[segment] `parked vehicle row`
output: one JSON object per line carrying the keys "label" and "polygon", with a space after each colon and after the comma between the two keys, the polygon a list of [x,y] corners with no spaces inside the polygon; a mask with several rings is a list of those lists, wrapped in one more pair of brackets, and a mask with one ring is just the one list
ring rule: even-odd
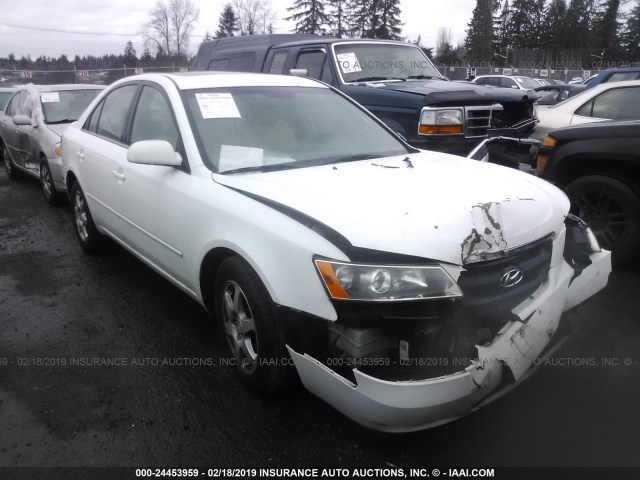
{"label": "parked vehicle row", "polygon": [[87,252],[97,252],[110,237],[213,313],[240,380],[252,391],[268,394],[287,388],[298,376],[307,389],[355,421],[373,429],[396,432],[416,430],[446,423],[485,405],[531,373],[535,358],[546,355],[563,339],[562,314],[606,286],[611,260],[585,224],[570,214],[566,195],[549,183],[513,169],[412,147],[358,103],[322,82],[293,76],[242,74],[196,73],[188,74],[148,74],[122,79],[100,93],[62,136],[62,178],[70,199],[74,229],[80,246]]}
{"label": "parked vehicle row", "polygon": [[615,120],[619,121],[640,119],[640,81],[635,80],[600,84],[577,95],[573,96],[562,102],[551,106],[541,106],[538,110],[539,122],[531,137],[542,140],[551,130],[571,125]]}
{"label": "parked vehicle row", "polygon": [[104,87],[100,86],[71,84],[67,85],[33,86],[29,85],[18,88],[8,100],[5,111],[0,113],[0,155],[9,178],[16,181],[23,173],[40,179],[45,199],[52,205],[56,203],[65,190],[64,174],[62,169],[61,146],[61,136],[68,125],[77,120],[84,110]]}

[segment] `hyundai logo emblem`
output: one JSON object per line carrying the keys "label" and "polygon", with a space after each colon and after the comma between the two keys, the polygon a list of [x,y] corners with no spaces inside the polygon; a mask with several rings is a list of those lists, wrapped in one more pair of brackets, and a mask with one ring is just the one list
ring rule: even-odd
{"label": "hyundai logo emblem", "polygon": [[501,277],[500,281],[500,285],[504,288],[510,288],[515,286],[523,280],[524,276],[522,271],[518,268],[515,268],[508,271]]}

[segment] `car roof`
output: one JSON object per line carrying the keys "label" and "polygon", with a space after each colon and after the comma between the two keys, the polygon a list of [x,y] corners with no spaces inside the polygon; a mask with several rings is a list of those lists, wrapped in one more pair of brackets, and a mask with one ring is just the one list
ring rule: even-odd
{"label": "car roof", "polygon": [[237,50],[244,47],[261,47],[298,45],[302,45],[321,42],[326,43],[390,43],[407,46],[416,46],[402,41],[375,39],[346,39],[330,36],[307,34],[271,34],[269,35],[256,35],[226,38],[219,39],[203,42],[203,45],[214,44],[217,52],[221,52],[228,49]]}
{"label": "car roof", "polygon": [[186,90],[206,88],[212,88],[264,86],[302,87],[325,88],[329,88],[327,85],[315,80],[302,77],[253,73],[223,72],[218,71],[214,72],[210,71],[206,72],[168,73],[153,73],[138,75],[134,77],[128,77],[117,82],[118,83],[134,80],[140,80],[161,81],[161,79],[169,79],[181,90]]}
{"label": "car roof", "polygon": [[75,84],[64,84],[44,85],[40,85],[28,84],[19,86],[18,89],[26,89],[29,87],[35,88],[38,92],[52,92],[70,90],[101,90],[107,88],[103,85]]}
{"label": "car roof", "polygon": [[640,71],[640,66],[635,66],[637,67],[618,67],[610,68],[603,70],[602,70],[594,75],[592,76],[597,76],[598,74],[605,73],[618,73],[631,72],[635,72]]}

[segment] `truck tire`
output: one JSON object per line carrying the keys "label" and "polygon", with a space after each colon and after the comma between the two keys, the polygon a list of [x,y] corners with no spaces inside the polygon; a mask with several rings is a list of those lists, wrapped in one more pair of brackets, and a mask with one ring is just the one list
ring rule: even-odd
{"label": "truck tire", "polygon": [[602,247],[612,252],[612,265],[620,265],[636,256],[640,247],[640,199],[627,185],[617,179],[600,175],[593,175],[579,178],[571,183],[564,189],[571,202],[571,212],[577,215],[588,223]]}

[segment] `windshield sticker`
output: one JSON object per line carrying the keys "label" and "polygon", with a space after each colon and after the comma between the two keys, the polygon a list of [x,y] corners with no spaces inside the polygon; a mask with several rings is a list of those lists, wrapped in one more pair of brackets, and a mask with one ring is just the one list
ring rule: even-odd
{"label": "windshield sticker", "polygon": [[241,117],[236,104],[231,94],[229,93],[197,93],[196,97],[203,119],[224,118],[241,118]]}
{"label": "windshield sticker", "polygon": [[354,52],[348,52],[350,53],[337,54],[338,62],[343,73],[348,74],[348,73],[361,72],[362,69],[358,60]]}
{"label": "windshield sticker", "polygon": [[258,167],[264,166],[263,149],[257,148],[229,145],[221,145],[220,159],[218,169],[220,173],[231,170],[243,168]]}
{"label": "windshield sticker", "polygon": [[59,93],[57,92],[48,92],[46,93],[42,93],[40,96],[42,104],[43,103],[58,103],[60,102]]}

